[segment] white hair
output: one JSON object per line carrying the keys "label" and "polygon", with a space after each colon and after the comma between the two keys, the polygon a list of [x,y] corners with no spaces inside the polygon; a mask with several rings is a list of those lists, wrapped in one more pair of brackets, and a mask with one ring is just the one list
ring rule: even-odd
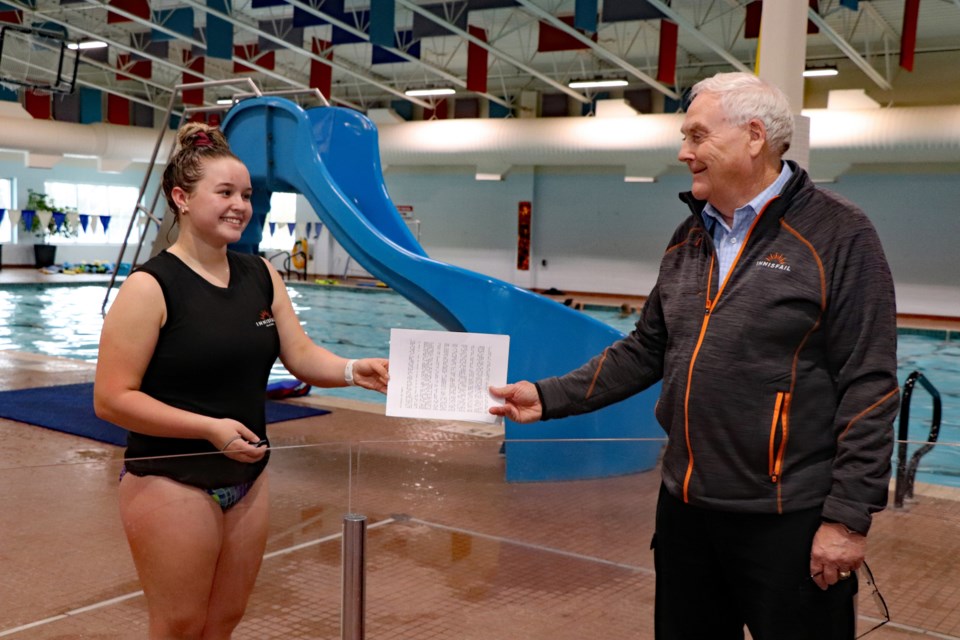
{"label": "white hair", "polygon": [[777,87],[752,74],[744,72],[719,73],[696,83],[691,90],[690,102],[702,93],[710,93],[719,95],[721,105],[726,115],[734,125],[740,126],[753,119],[759,119],[765,125],[768,146],[781,156],[789,149],[793,133],[794,117],[788,100],[783,92]]}

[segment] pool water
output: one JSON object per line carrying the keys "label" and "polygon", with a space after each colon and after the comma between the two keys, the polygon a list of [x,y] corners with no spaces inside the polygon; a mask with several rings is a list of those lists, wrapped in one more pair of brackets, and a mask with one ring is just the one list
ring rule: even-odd
{"label": "pool water", "polygon": [[[323,287],[291,284],[288,289],[295,308],[306,331],[314,341],[341,356],[355,358],[388,356],[390,328],[440,330],[441,326],[403,297],[382,288]],[[31,285],[0,286],[0,349],[12,349],[91,361],[96,361],[101,321],[100,310],[105,290],[103,285]],[[960,487],[960,334],[932,331],[901,330],[898,343],[899,380],[903,383],[912,371],[919,370],[941,393],[943,415],[939,441],[954,446],[940,446],[923,458],[916,480]],[[929,431],[933,403],[930,395],[917,384],[911,402],[909,441],[925,441]],[[630,331],[638,316],[621,317],[619,310],[587,307],[586,313],[624,332]],[[352,387],[313,392],[373,402],[383,402],[383,395]],[[279,361],[272,370],[271,379],[290,378]],[[910,445],[910,453],[919,445]]]}

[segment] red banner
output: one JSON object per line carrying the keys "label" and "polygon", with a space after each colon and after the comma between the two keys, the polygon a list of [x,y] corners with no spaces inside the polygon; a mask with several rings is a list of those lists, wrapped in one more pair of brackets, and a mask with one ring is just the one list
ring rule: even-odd
{"label": "red banner", "polygon": [[913,71],[919,13],[919,0],[907,0],[904,7],[904,15],[901,36],[901,44],[899,66],[907,71]]}
{"label": "red banner", "polygon": [[531,230],[532,207],[530,202],[523,201],[519,202],[518,213],[518,234],[517,257],[517,270],[529,271],[530,266]]}
{"label": "red banner", "polygon": [[[471,42],[468,44],[467,65],[467,90],[482,93],[487,92],[488,68],[488,51],[482,47]],[[485,43],[487,40],[485,29],[471,25],[467,26],[471,35]]]}
{"label": "red banner", "polygon": [[678,26],[676,23],[663,19],[660,26],[659,57],[657,80],[662,83],[672,86],[675,82],[675,76],[677,57],[678,33]]}

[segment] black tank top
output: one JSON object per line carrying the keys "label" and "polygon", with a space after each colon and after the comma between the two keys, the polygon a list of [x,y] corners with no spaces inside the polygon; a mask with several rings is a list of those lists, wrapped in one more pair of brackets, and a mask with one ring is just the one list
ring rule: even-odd
{"label": "black tank top", "polygon": [[[269,272],[261,257],[227,251],[230,274],[229,285],[225,288],[211,284],[171,253],[164,251],[138,269],[151,275],[160,283],[166,305],[167,319],[160,331],[156,347],[141,384],[141,391],[162,402],[181,409],[217,418],[232,418],[244,424],[262,439],[266,437],[265,392],[271,367],[279,355],[279,337],[272,314],[273,286]],[[216,452],[214,445],[205,439],[187,439],[151,436],[130,431],[125,456],[127,469],[136,475],[162,475],[187,484],[207,489],[241,484],[256,479],[266,465],[268,456],[256,463],[236,462],[223,455],[191,456],[171,459],[137,460],[132,458]]]}

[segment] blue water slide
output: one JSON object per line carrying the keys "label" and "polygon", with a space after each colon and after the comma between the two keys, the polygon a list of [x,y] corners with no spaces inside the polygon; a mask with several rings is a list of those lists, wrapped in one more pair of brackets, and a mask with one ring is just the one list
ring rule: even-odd
{"label": "blue water slide", "polygon": [[[294,192],[303,194],[338,242],[365,269],[416,305],[448,330],[510,335],[509,378],[534,380],[564,373],[582,364],[622,336],[620,332],[584,314],[509,283],[428,258],[389,198],[382,175],[376,126],[360,112],[338,107],[321,107],[305,111],[288,100],[276,97],[246,99],[233,107],[221,124],[234,151],[248,166],[255,190]],[[660,448],[632,440],[662,438],[663,434],[652,415],[658,388],[654,388],[597,412],[534,425],[521,425],[506,421],[506,477],[508,481],[544,481],[592,478],[636,472],[654,467]],[[604,441],[576,442],[585,439]]]}

